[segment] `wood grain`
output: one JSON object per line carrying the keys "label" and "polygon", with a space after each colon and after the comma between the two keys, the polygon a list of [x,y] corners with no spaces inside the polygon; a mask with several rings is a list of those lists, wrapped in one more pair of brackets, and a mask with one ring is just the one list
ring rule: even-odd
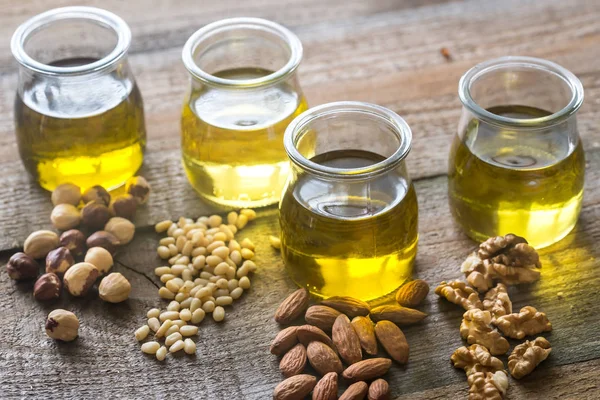
{"label": "wood grain", "polygon": [[[434,287],[441,280],[459,277],[459,264],[475,245],[453,224],[447,204],[446,167],[448,150],[460,115],[460,104],[456,95],[458,78],[466,69],[483,60],[509,54],[540,56],[559,62],[582,78],[587,98],[578,118],[587,158],[585,203],[577,228],[563,241],[542,251],[542,279],[534,285],[509,288],[515,309],[530,304],[547,313],[555,329],[546,336],[553,345],[552,355],[529,376],[518,382],[511,380],[507,399],[597,399],[600,392],[599,295],[600,187],[600,114],[595,111],[600,101],[600,24],[600,4],[584,0],[424,1],[305,0],[199,1],[116,1],[84,1],[119,13],[131,26],[135,38],[130,58],[145,99],[149,136],[148,154],[142,172],[154,188],[149,204],[138,212],[136,239],[117,255],[115,270],[124,274],[133,284],[131,299],[117,306],[100,302],[96,291],[81,299],[65,296],[55,303],[43,304],[32,299],[31,284],[10,281],[3,267],[9,256],[19,248],[30,231],[50,227],[50,196],[30,181],[19,162],[12,124],[12,104],[16,82],[16,67],[9,56],[8,39],[18,24],[28,17],[48,8],[72,4],[67,0],[24,0],[18,3],[0,0],[0,127],[0,312],[0,398],[155,398],[268,399],[279,380],[278,359],[267,351],[270,341],[280,329],[271,318],[279,302],[294,288],[276,251],[268,245],[268,235],[278,231],[277,210],[273,207],[259,211],[259,218],[239,234],[256,242],[258,271],[247,294],[227,310],[226,322],[218,325],[209,318],[200,325],[197,357],[177,356],[162,364],[141,353],[132,332],[145,321],[145,312],[152,307],[167,305],[157,297],[158,281],[152,270],[162,262],[154,254],[159,237],[151,226],[159,220],[184,216],[195,217],[218,210],[202,202],[188,184],[180,164],[178,142],[181,99],[188,83],[179,52],[188,36],[203,24],[223,17],[244,15],[266,17],[287,25],[300,36],[306,51],[299,75],[311,105],[337,100],[364,100],[390,107],[406,118],[414,133],[414,144],[408,165],[419,195],[419,251],[414,273]],[[395,399],[446,399],[467,398],[465,373],[451,368],[449,355],[463,343],[458,332],[462,310],[430,293],[421,309],[431,315],[422,323],[403,329],[412,350],[408,366],[394,365],[387,377]],[[41,330],[47,313],[58,306],[73,310],[81,320],[80,337],[72,344],[54,343]],[[439,53],[440,47],[448,47],[454,60],[448,63]]]}

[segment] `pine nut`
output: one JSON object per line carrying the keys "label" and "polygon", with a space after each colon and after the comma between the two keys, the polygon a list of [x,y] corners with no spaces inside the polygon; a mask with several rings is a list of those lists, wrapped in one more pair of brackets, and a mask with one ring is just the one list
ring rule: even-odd
{"label": "pine nut", "polygon": [[225,311],[223,307],[219,306],[217,306],[214,310],[213,314],[213,318],[216,322],[220,322],[224,320],[225,316]]}
{"label": "pine nut", "polygon": [[221,247],[225,247],[225,245],[224,241],[215,241],[206,247],[207,252],[212,253],[218,248]]}
{"label": "pine nut", "polygon": [[202,305],[202,309],[207,313],[212,313],[215,309],[215,303],[212,301],[207,301]]}
{"label": "pine nut", "polygon": [[222,306],[231,305],[233,302],[233,298],[230,296],[220,296],[216,298],[215,304],[218,306]]}
{"label": "pine nut", "polygon": [[219,297],[225,296],[229,296],[229,290],[226,288],[222,288],[224,289],[217,289],[214,293],[213,295],[218,298]]}
{"label": "pine nut", "polygon": [[220,278],[216,283],[217,288],[222,289],[223,289],[227,288],[228,284],[228,280],[223,278]]}
{"label": "pine nut", "polygon": [[164,336],[168,330],[173,325],[173,321],[169,319],[170,320],[165,320],[160,327],[155,333],[155,337],[158,338],[160,338]]}
{"label": "pine nut", "polygon": [[231,211],[233,212],[228,213],[227,218],[227,223],[230,224],[235,224],[237,220],[238,216],[238,215],[235,211]]}
{"label": "pine nut", "polygon": [[160,258],[163,259],[167,259],[171,257],[168,247],[164,246],[159,246],[157,249],[157,253]]}
{"label": "pine nut", "polygon": [[155,226],[155,230],[157,233],[161,233],[167,231],[172,224],[172,221],[168,220],[163,220],[165,221],[158,222]]}
{"label": "pine nut", "polygon": [[241,279],[243,277],[247,276],[249,272],[249,267],[245,263],[237,270],[236,275],[237,277]]}
{"label": "pine nut", "polygon": [[198,285],[196,286],[202,286],[200,287],[206,286],[209,282],[208,280],[201,278],[197,278],[194,282]]}
{"label": "pine nut", "polygon": [[235,251],[237,250],[238,252],[241,251],[241,247],[239,243],[235,240],[231,240],[228,246],[231,252]]}
{"label": "pine nut", "polygon": [[255,246],[253,242],[248,238],[244,238],[241,243],[242,250],[243,249],[245,248],[253,251],[255,250]]}
{"label": "pine nut", "polygon": [[184,344],[183,340],[179,340],[177,341],[169,347],[169,352],[172,353],[178,352],[184,348]]}
{"label": "pine nut", "polygon": [[163,322],[167,320],[175,320],[179,319],[179,312],[175,311],[165,311],[160,314],[159,319],[162,323]]}
{"label": "pine nut", "polygon": [[192,316],[192,314],[190,310],[186,308],[187,309],[183,309],[179,314],[181,320],[186,321],[186,322],[191,320]]}
{"label": "pine nut", "polygon": [[193,245],[190,241],[186,241],[186,242],[181,252],[184,256],[190,256],[193,250]]}
{"label": "pine nut", "polygon": [[171,273],[177,276],[181,275],[184,270],[185,270],[185,266],[178,264],[176,264],[171,267]]}
{"label": "pine nut", "polygon": [[211,215],[208,220],[208,222],[209,226],[214,227],[212,228],[217,227],[222,224],[222,218],[218,215]]}
{"label": "pine nut", "polygon": [[167,337],[172,334],[179,331],[179,326],[174,324],[166,331],[164,336]]}
{"label": "pine nut", "polygon": [[209,296],[212,294],[212,289],[207,287],[205,287],[201,289],[195,294],[196,299],[200,299],[204,297]]}
{"label": "pine nut", "polygon": [[171,237],[166,237],[164,238],[163,238],[159,241],[159,245],[164,246],[168,248],[167,246],[171,244],[175,244],[175,239]]}
{"label": "pine nut", "polygon": [[159,329],[161,325],[160,322],[157,317],[152,317],[148,319],[147,324],[153,332],[157,332]]}
{"label": "pine nut", "polygon": [[161,282],[165,283],[170,280],[176,277],[175,275],[171,274],[165,274],[160,277]]}
{"label": "pine nut", "polygon": [[235,224],[235,225],[238,229],[239,230],[243,229],[247,224],[248,222],[248,218],[246,215],[240,214],[242,215],[239,215]]}
{"label": "pine nut", "polygon": [[159,348],[159,349],[156,353],[156,357],[158,361],[164,361],[164,360],[166,357],[167,352],[167,348],[164,346],[163,346]]}
{"label": "pine nut", "polygon": [[171,265],[174,265],[175,264],[177,260],[180,256],[179,254],[176,255],[168,259],[168,263]]}
{"label": "pine nut", "polygon": [[156,354],[156,353],[160,347],[160,343],[153,341],[149,342],[147,342],[141,345],[141,351],[147,354]]}
{"label": "pine nut", "polygon": [[194,299],[193,297],[189,297],[182,302],[180,304],[181,309],[190,308],[191,304]]}
{"label": "pine nut", "polygon": [[180,333],[185,337],[187,337],[195,335],[198,333],[198,327],[196,326],[191,325],[187,325],[180,328]]}
{"label": "pine nut", "polygon": [[213,274],[206,271],[204,271],[200,273],[200,277],[201,279],[205,279],[209,280],[210,278],[214,276]]}
{"label": "pine nut", "polygon": [[165,338],[165,344],[166,346],[170,346],[172,345],[179,340],[183,339],[181,333],[177,332],[175,332]]}
{"label": "pine nut", "polygon": [[257,268],[256,264],[254,262],[250,260],[246,260],[242,265],[246,264],[248,266],[249,272],[255,272]]}
{"label": "pine nut", "polygon": [[256,213],[254,210],[250,209],[242,209],[240,212],[241,215],[245,215],[247,217],[248,221],[251,221],[255,219],[256,217]]}
{"label": "pine nut", "polygon": [[179,302],[175,301],[171,301],[167,307],[167,311],[178,311],[180,310],[180,306]]}
{"label": "pine nut", "polygon": [[201,255],[206,255],[207,251],[205,247],[197,247],[193,249],[191,255],[193,257],[197,257]]}
{"label": "pine nut", "polygon": [[177,284],[174,279],[169,281],[164,286],[170,291],[174,293],[176,293],[179,291],[180,287],[181,286]]}
{"label": "pine nut", "polygon": [[196,353],[196,345],[194,341],[188,338],[189,339],[185,339],[184,344],[184,352],[189,355],[192,355]]}
{"label": "pine nut", "polygon": [[169,227],[167,231],[167,235],[171,237],[173,236],[173,234],[178,227],[177,228],[177,224],[173,223],[172,223],[170,227]]}
{"label": "pine nut", "polygon": [[199,324],[205,317],[206,313],[202,308],[198,308],[192,313],[192,317],[191,322],[194,324]]}
{"label": "pine nut", "polygon": [[229,264],[225,263],[227,262],[222,262],[215,267],[214,271],[215,275],[219,275],[224,276],[229,268]]}
{"label": "pine nut", "polygon": [[181,302],[185,300],[190,297],[188,293],[177,293],[175,296],[175,300]]}
{"label": "pine nut", "polygon": [[241,254],[244,259],[251,260],[254,256],[254,252],[251,250],[247,248],[243,248],[241,251]]}
{"label": "pine nut", "polygon": [[188,266],[186,265],[190,263],[190,260],[188,256],[181,256],[176,260],[175,264],[180,265]]}
{"label": "pine nut", "polygon": [[142,327],[138,328],[135,332],[135,336],[136,340],[140,341],[145,339],[148,335],[150,331],[150,329],[148,325],[143,325]]}
{"label": "pine nut", "polygon": [[269,241],[271,246],[276,249],[280,249],[281,247],[281,241],[278,237],[274,236],[270,235],[272,236],[269,236]]}
{"label": "pine nut", "polygon": [[227,227],[231,230],[233,234],[236,234],[238,230],[237,226],[234,224],[228,224]]}
{"label": "pine nut", "polygon": [[239,283],[239,287],[245,290],[249,289],[251,286],[251,284],[249,279],[247,276],[243,276],[245,277],[240,278]]}
{"label": "pine nut", "polygon": [[225,275],[228,280],[235,278],[236,274],[236,268],[230,266],[227,270],[226,274]]}
{"label": "pine nut", "polygon": [[[189,307],[189,308],[192,313],[201,307],[202,303],[200,299],[196,298],[192,298],[194,299],[191,299],[191,303]],[[193,313],[192,315],[192,320],[193,318]]]}
{"label": "pine nut", "polygon": [[230,228],[226,225],[221,225],[219,228],[223,234],[224,233],[226,236],[226,240],[231,240],[234,238],[234,234]]}
{"label": "pine nut", "polygon": [[[175,294],[165,287],[161,287],[158,291],[159,296],[164,299],[171,300],[175,298]],[[170,282],[172,281],[168,281],[167,283]]]}
{"label": "pine nut", "polygon": [[230,295],[232,298],[232,299],[236,300],[241,297],[242,293],[243,295],[243,290],[241,287],[237,287],[231,291]]}
{"label": "pine nut", "polygon": [[220,279],[222,279],[218,276],[214,276],[210,278],[209,281],[209,282],[213,283],[215,283]]}
{"label": "pine nut", "polygon": [[171,272],[171,268],[167,266],[163,266],[161,267],[156,267],[154,271],[156,276],[160,276],[159,277],[166,274],[170,274]]}
{"label": "pine nut", "polygon": [[240,265],[242,261],[242,257],[240,251],[236,250],[235,250],[231,252],[230,256],[229,256],[232,261],[238,266]]}
{"label": "pine nut", "polygon": [[181,276],[184,281],[192,281],[192,272],[188,269],[187,269],[183,271]]}
{"label": "pine nut", "polygon": [[209,266],[214,268],[224,260],[219,257],[214,255],[209,255],[211,256],[206,257],[206,262]]}
{"label": "pine nut", "polygon": [[173,283],[174,283],[181,287],[184,283],[183,279],[182,279],[178,277],[177,277],[173,279]]}
{"label": "pine nut", "polygon": [[208,217],[204,216],[202,216],[197,219],[197,223],[208,224]]}
{"label": "pine nut", "polygon": [[236,279],[230,279],[228,282],[227,288],[230,292],[239,286],[239,281]]}
{"label": "pine nut", "polygon": [[157,308],[151,308],[147,313],[147,318],[157,318],[160,314],[160,310]]}
{"label": "pine nut", "polygon": [[179,320],[175,320],[174,319],[173,324],[176,325],[180,328],[186,325],[186,322],[180,319]]}
{"label": "pine nut", "polygon": [[185,234],[183,230],[184,229],[178,228],[173,232],[172,237],[174,237],[176,239],[180,236],[184,235]]}
{"label": "pine nut", "polygon": [[183,248],[186,243],[186,239],[185,236],[179,236],[176,240],[176,241],[175,245],[179,253],[180,252],[181,252]]}
{"label": "pine nut", "polygon": [[179,291],[183,293],[189,293],[192,288],[194,287],[194,283],[190,280],[184,282]]}
{"label": "pine nut", "polygon": [[218,247],[212,251],[212,254],[217,256],[225,260],[229,255],[230,251],[228,247],[224,246],[219,246],[221,247]]}
{"label": "pine nut", "polygon": [[167,246],[169,247],[168,248],[171,256],[172,257],[180,253],[179,252],[179,251],[176,246],[177,245],[171,244]]}
{"label": "pine nut", "polygon": [[214,238],[215,241],[223,241],[223,242],[227,240],[228,238],[226,233],[222,232],[219,232],[215,234],[213,238]]}
{"label": "pine nut", "polygon": [[186,218],[184,217],[180,217],[178,220],[177,225],[179,228],[183,228],[186,224]]}

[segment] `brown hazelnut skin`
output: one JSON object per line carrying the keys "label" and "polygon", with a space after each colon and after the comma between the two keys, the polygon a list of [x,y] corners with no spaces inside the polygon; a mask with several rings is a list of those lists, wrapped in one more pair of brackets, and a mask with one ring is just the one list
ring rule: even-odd
{"label": "brown hazelnut skin", "polygon": [[62,285],[60,278],[56,274],[52,273],[47,273],[40,276],[36,282],[34,286],[33,293],[35,299],[44,301],[56,299],[60,297]]}
{"label": "brown hazelnut skin", "polygon": [[126,194],[115,197],[113,201],[110,206],[110,212],[115,216],[125,218],[131,220],[135,217],[137,209],[138,202],[131,194]]}
{"label": "brown hazelnut skin", "polygon": [[110,218],[110,214],[109,210],[106,205],[97,203],[92,201],[88,203],[83,207],[82,212],[82,220],[84,225],[91,229],[95,230],[102,229]]}
{"label": "brown hazelnut skin", "polygon": [[7,270],[8,274],[11,279],[20,280],[27,280],[37,278],[39,271],[39,264],[31,257],[21,252],[19,252],[12,255],[7,264]]}
{"label": "brown hazelnut skin", "polygon": [[56,249],[49,252],[46,258],[46,273],[64,273],[75,263],[74,258],[69,250],[65,247],[60,247]]}
{"label": "brown hazelnut skin", "polygon": [[89,188],[83,193],[82,198],[83,202],[86,204],[93,201],[93,202],[107,206],[110,204],[111,197],[107,190],[103,187],[99,185],[96,185]]}
{"label": "brown hazelnut skin", "polygon": [[113,254],[115,253],[117,248],[120,244],[120,243],[116,236],[106,231],[98,231],[93,234],[89,236],[86,242],[88,248],[101,247]]}
{"label": "brown hazelnut skin", "polygon": [[138,204],[145,204],[148,200],[151,188],[145,178],[141,176],[136,176],[128,179],[126,183],[126,189],[127,193],[133,196],[136,200]]}
{"label": "brown hazelnut skin", "polygon": [[68,249],[74,257],[78,257],[84,254],[86,250],[86,238],[84,234],[80,231],[76,229],[72,229],[67,231],[66,231],[60,236],[59,245]]}

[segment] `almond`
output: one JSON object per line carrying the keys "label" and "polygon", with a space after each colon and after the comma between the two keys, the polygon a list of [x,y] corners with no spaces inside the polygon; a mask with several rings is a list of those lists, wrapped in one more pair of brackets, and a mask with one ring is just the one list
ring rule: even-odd
{"label": "almond", "polygon": [[309,293],[305,288],[301,288],[289,295],[279,306],[275,314],[275,321],[281,324],[288,324],[300,316],[307,308],[309,300]]}
{"label": "almond", "polygon": [[304,369],[306,365],[307,356],[306,353],[306,347],[302,344],[298,343],[283,356],[280,363],[280,371],[285,377],[289,377],[300,374]]}
{"label": "almond", "polygon": [[370,306],[365,302],[361,300],[346,296],[334,296],[322,301],[321,304],[335,309],[346,315],[351,318],[358,316],[367,316],[370,311]]}
{"label": "almond", "polygon": [[340,400],[363,400],[367,393],[368,387],[367,383],[361,381],[352,384],[349,386],[339,399]]}
{"label": "almond", "polygon": [[315,305],[308,308],[305,315],[305,319],[308,324],[316,326],[325,331],[331,331],[331,330],[336,318],[340,315],[340,312],[330,307],[326,306],[319,305]]}
{"label": "almond", "polygon": [[302,400],[310,393],[316,384],[317,380],[314,376],[304,374],[300,375],[296,375],[289,378],[278,384],[275,389],[273,395],[273,400]]}
{"label": "almond", "polygon": [[275,355],[279,356],[282,355],[294,346],[298,342],[297,333],[297,326],[292,326],[284,329],[279,332],[273,341],[270,347],[270,352]]}
{"label": "almond", "polygon": [[307,353],[308,359],[311,365],[321,376],[331,372],[341,373],[343,369],[341,361],[333,349],[321,342],[317,341],[312,341],[307,348]]}
{"label": "almond", "polygon": [[304,325],[297,327],[297,333],[298,341],[306,346],[313,341],[319,341],[324,343],[333,349],[333,342],[325,332],[319,328],[315,326],[309,325]]}
{"label": "almond", "polygon": [[337,381],[338,375],[334,372],[330,372],[323,376],[318,382],[314,388],[312,396],[312,400],[336,400],[337,398],[338,385]]}
{"label": "almond", "polygon": [[371,319],[376,322],[384,320],[388,320],[398,325],[407,325],[416,323],[424,319],[427,315],[427,314],[417,310],[397,305],[382,305],[384,306],[377,307],[371,310]]}
{"label": "almond", "polygon": [[428,294],[430,289],[428,284],[423,280],[418,279],[410,282],[404,285],[397,291],[396,295],[396,299],[399,304],[406,307],[416,307],[425,299]]}
{"label": "almond", "polygon": [[377,341],[376,339],[373,322],[367,317],[358,316],[353,319],[351,323],[359,339],[362,348],[367,354],[372,355],[376,355],[378,351]]}
{"label": "almond", "polygon": [[403,364],[407,363],[409,355],[409,347],[404,334],[403,333],[400,328],[390,321],[379,321],[375,327],[375,331],[377,338],[388,354],[397,362]]}
{"label": "almond", "polygon": [[387,382],[383,379],[377,379],[370,384],[368,391],[368,400],[390,400],[390,395],[389,386]]}
{"label": "almond", "polygon": [[361,345],[358,337],[352,326],[348,317],[341,313],[336,319],[332,329],[332,339],[335,346],[342,359],[348,364],[354,364],[362,359]]}
{"label": "almond", "polygon": [[370,358],[351,365],[343,372],[343,377],[348,380],[353,382],[356,381],[362,381],[374,379],[387,373],[392,363],[390,359],[384,358]]}

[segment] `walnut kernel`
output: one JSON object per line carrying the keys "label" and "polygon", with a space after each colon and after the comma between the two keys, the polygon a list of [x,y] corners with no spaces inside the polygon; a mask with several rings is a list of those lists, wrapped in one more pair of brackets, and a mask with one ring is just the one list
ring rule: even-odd
{"label": "walnut kernel", "polygon": [[455,304],[462,306],[466,311],[474,308],[482,309],[482,304],[476,291],[461,281],[454,280],[449,282],[442,281],[435,290],[435,293],[440,296]]}
{"label": "walnut kernel", "polygon": [[537,365],[546,359],[549,355],[551,351],[551,345],[544,337],[538,337],[533,341],[527,341],[515,347],[508,359],[508,368],[512,376],[516,379],[520,379],[533,371]]}
{"label": "walnut kernel", "polygon": [[504,354],[508,351],[510,346],[507,340],[496,330],[491,327],[491,322],[492,318],[489,311],[483,311],[479,309],[472,309],[465,312],[463,316],[463,320],[460,327],[460,333],[463,339],[466,339],[468,344],[479,344],[484,346],[489,350],[492,355],[499,355]]}
{"label": "walnut kernel", "polygon": [[498,283],[495,288],[489,290],[485,295],[483,302],[483,309],[490,311],[492,318],[492,324],[495,324],[495,322],[498,317],[512,313],[512,303],[508,295],[507,291],[507,287],[502,283]]}
{"label": "walnut kernel", "polygon": [[502,331],[505,336],[515,339],[521,339],[526,336],[535,335],[543,332],[552,330],[552,326],[545,313],[537,311],[534,307],[526,306],[521,309],[519,313],[514,313],[502,316],[496,319],[496,326]]}

